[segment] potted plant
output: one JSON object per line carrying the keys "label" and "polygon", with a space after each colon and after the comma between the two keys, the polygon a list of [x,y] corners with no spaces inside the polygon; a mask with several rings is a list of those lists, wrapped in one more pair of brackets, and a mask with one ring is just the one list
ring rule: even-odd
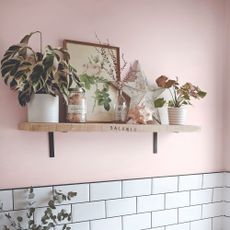
{"label": "potted plant", "polygon": [[171,100],[168,103],[169,123],[173,125],[182,125],[185,123],[186,115],[186,109],[185,105],[191,105],[191,99],[201,99],[205,97],[207,93],[203,91],[197,86],[193,85],[192,83],[188,82],[182,85],[179,84],[178,79],[177,77],[176,80],[168,79],[169,78],[165,76],[161,76],[156,79],[156,84],[160,87],[165,88],[169,90],[171,96]]}
{"label": "potted plant", "polygon": [[165,99],[161,97],[162,98],[156,98],[158,99],[154,100],[154,106],[157,110],[157,114],[160,122],[160,124],[167,124],[169,123],[168,118],[168,112],[166,104],[167,104]]}
{"label": "potted plant", "polygon": [[[4,81],[12,90],[18,90],[18,99],[21,106],[28,104],[28,120],[31,122],[59,122],[59,105],[58,96],[61,95],[67,101],[69,90],[73,82],[80,86],[79,80],[77,76],[76,71],[69,63],[70,57],[69,53],[64,48],[53,48],[47,45],[43,53],[42,46],[42,35],[40,31],[35,31],[23,37],[19,44],[10,46],[8,50],[5,53],[1,62],[1,74]],[[35,52],[32,48],[27,45],[32,35],[36,34],[40,33],[40,52]]]}

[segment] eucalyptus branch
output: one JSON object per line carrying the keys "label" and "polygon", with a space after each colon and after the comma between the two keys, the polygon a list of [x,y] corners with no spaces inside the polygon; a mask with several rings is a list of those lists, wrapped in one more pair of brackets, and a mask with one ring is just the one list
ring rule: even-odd
{"label": "eucalyptus branch", "polygon": [[[56,203],[62,203],[63,201],[70,200],[74,197],[76,196],[76,192],[69,192],[65,194],[61,192],[54,191],[54,193],[52,199],[48,202],[48,206],[45,210],[43,214],[42,213],[41,222],[43,224],[35,224],[34,221],[34,216],[35,208],[29,208],[25,219],[24,219],[20,216],[17,217],[16,220],[12,219],[11,215],[9,213],[5,215],[9,222],[9,225],[4,225],[4,230],[10,230],[11,227],[16,230],[48,230],[55,227],[58,223],[60,223],[65,220],[70,221],[71,219],[71,213],[67,213],[65,209],[63,209],[60,211],[56,213],[52,212],[56,209]],[[29,191],[28,199],[33,199],[34,197],[33,188],[30,188]],[[27,223],[28,228],[24,229],[22,225]],[[63,229],[67,229],[67,227],[66,223],[63,228]],[[69,227],[68,227],[69,230],[71,228]]]}

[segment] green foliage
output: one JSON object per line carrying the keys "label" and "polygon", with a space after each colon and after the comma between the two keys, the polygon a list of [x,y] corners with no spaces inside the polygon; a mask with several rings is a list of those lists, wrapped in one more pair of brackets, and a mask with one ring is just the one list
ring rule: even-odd
{"label": "green foliage", "polygon": [[[43,224],[36,224],[34,220],[34,213],[36,212],[35,208],[31,207],[31,204],[34,204],[34,202],[30,201],[28,203],[30,207],[27,209],[26,218],[19,216],[14,220],[9,213],[4,215],[9,220],[9,225],[5,225],[3,229],[4,230],[8,230],[12,229],[19,230],[48,230],[54,228],[57,224],[61,224],[64,220],[70,221],[71,219],[71,213],[66,212],[66,210],[62,209],[59,211],[56,210],[56,204],[61,204],[63,201],[70,200],[78,194],[75,192],[69,192],[66,194],[63,193],[55,190],[52,199],[48,202],[48,206],[45,210],[41,218],[41,223]],[[28,189],[28,200],[32,200],[35,196],[33,192],[33,188],[32,187]],[[64,224],[62,230],[69,230],[72,229],[65,224]],[[23,227],[23,225],[26,225],[27,227]]]}
{"label": "green foliage", "polygon": [[108,111],[109,111],[111,107],[110,108],[110,104],[111,100],[109,96],[108,89],[107,85],[104,85],[102,90],[98,89],[97,89],[95,93],[95,98],[97,102],[98,100],[98,105],[103,105],[105,110]]}
{"label": "green foliage", "polygon": [[32,95],[36,93],[43,93],[50,94],[54,96],[61,93],[66,101],[69,94],[69,89],[74,81],[78,86],[81,86],[75,70],[69,63],[70,57],[69,53],[65,49],[61,48],[53,48],[48,45],[45,50],[44,53],[40,52],[35,52],[32,48],[27,45],[32,35],[36,33],[41,33],[37,31],[27,35],[21,40],[19,44],[10,46],[8,50],[5,53],[1,61],[1,74],[4,81],[12,90],[18,90],[18,98],[20,105],[25,106],[30,100]]}
{"label": "green foliage", "polygon": [[207,93],[203,91],[197,86],[195,86],[189,82],[188,82],[181,86],[180,85],[177,77],[176,80],[167,79],[169,78],[165,76],[161,76],[155,80],[158,86],[164,88],[168,89],[171,95],[172,100],[169,101],[169,106],[174,107],[180,107],[183,105],[191,105],[191,99],[201,99],[205,97]]}
{"label": "green foliage", "polygon": [[158,99],[154,100],[154,104],[155,108],[161,108],[166,104],[166,100],[163,98],[156,98]]}
{"label": "green foliage", "polygon": [[[80,80],[80,81],[85,89],[88,90],[89,90],[94,86],[96,87],[95,94],[94,98],[96,103],[100,106],[103,106],[106,111],[109,111],[111,107],[110,105],[111,99],[109,93],[109,81],[106,79],[102,77],[94,76],[90,76],[85,73],[79,76]],[[102,84],[102,89],[100,89],[100,87]]]}

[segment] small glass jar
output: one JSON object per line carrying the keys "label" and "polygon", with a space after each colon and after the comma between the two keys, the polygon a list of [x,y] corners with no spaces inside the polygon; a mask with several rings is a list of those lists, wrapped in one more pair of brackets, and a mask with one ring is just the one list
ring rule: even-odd
{"label": "small glass jar", "polygon": [[77,89],[72,89],[70,95],[68,99],[67,112],[66,120],[69,122],[73,123],[82,122],[86,122],[87,109],[87,105],[86,101],[85,92],[80,88],[75,88]]}
{"label": "small glass jar", "polygon": [[124,96],[123,97],[123,93],[122,90],[118,90],[117,100],[115,106],[115,122],[118,123],[126,123],[127,119],[128,107],[127,102]]}

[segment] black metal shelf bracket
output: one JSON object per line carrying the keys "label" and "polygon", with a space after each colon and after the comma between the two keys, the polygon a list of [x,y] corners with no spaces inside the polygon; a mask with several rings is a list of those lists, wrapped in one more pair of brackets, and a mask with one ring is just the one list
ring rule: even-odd
{"label": "black metal shelf bracket", "polygon": [[153,154],[157,154],[157,147],[158,137],[158,133],[157,132],[153,132]]}
{"label": "black metal shelf bracket", "polygon": [[54,133],[52,132],[48,132],[49,147],[49,154],[50,158],[54,158],[55,154],[54,147]]}
{"label": "black metal shelf bracket", "polygon": [[[50,158],[54,158],[55,156],[54,140],[54,133],[52,132],[48,132],[49,149],[49,154]],[[157,154],[158,140],[158,134],[157,132],[153,132],[153,154]]]}

